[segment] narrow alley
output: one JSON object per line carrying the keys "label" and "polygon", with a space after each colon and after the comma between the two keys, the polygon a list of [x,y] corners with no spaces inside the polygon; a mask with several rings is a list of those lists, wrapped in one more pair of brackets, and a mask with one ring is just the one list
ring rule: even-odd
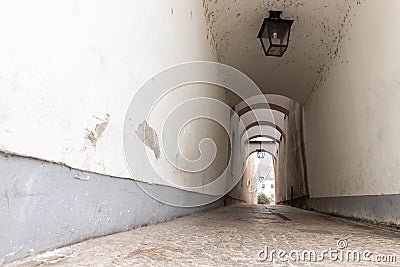
{"label": "narrow alley", "polygon": [[241,265],[322,266],[400,266],[400,0],[70,0],[2,0],[0,4],[0,265],[11,266],[237,266]]}
{"label": "narrow alley", "polygon": [[[293,266],[336,266],[342,262],[351,266],[364,266],[368,264],[380,266],[397,266],[400,256],[400,230],[345,219],[285,206],[272,206],[240,204],[230,206],[224,207],[129,231],[102,237],[43,253],[15,262],[9,266],[177,266],[232,266],[276,263],[285,266],[289,263]],[[259,251],[267,251],[268,257]],[[278,255],[281,250],[287,253]],[[275,250],[275,254],[270,253]]]}

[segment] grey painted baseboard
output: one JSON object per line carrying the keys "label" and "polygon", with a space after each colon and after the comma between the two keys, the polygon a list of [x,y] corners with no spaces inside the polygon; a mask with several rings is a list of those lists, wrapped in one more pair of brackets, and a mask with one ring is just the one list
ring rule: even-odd
{"label": "grey painted baseboard", "polygon": [[[195,208],[180,208],[163,204],[153,199],[142,191],[135,181],[128,179],[121,179],[72,169],[61,165],[40,160],[0,153],[0,263],[9,262],[39,252],[100,236],[127,230],[143,225],[155,223],[224,205],[225,200],[221,199],[209,205]],[[203,198],[207,196],[158,185],[151,185],[151,190],[160,191],[174,195],[178,198],[187,199]]]}
{"label": "grey painted baseboard", "polygon": [[301,196],[303,197],[294,198],[293,200],[289,199],[291,200],[280,201],[276,203],[279,205],[284,205],[291,206],[303,209],[307,209],[307,204],[309,197],[310,196]]}
{"label": "grey painted baseboard", "polygon": [[313,210],[330,214],[361,220],[400,227],[400,194],[393,194],[391,195],[373,195],[351,196],[316,198],[310,198],[307,202],[307,209]]}

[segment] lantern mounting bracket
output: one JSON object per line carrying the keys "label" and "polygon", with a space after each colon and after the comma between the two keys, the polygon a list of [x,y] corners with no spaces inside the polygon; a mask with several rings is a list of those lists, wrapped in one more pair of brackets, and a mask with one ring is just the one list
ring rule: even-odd
{"label": "lantern mounting bracket", "polygon": [[269,11],[269,18],[272,19],[281,19],[281,17],[280,17],[282,13],[282,11],[271,11],[273,10]]}

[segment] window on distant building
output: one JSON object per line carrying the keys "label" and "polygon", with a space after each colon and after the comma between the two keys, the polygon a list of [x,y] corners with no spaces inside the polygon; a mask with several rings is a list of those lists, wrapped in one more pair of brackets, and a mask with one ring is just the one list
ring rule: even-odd
{"label": "window on distant building", "polygon": [[271,184],[271,188],[274,188],[274,184]]}
{"label": "window on distant building", "polygon": [[265,188],[265,184],[262,184],[262,188]]}

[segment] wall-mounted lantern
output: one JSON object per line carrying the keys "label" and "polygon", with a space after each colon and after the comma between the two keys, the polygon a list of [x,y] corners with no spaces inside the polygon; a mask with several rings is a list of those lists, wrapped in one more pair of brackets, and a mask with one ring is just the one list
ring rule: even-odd
{"label": "wall-mounted lantern", "polygon": [[269,11],[269,17],[264,19],[264,20],[258,35],[257,38],[259,38],[266,56],[272,56],[281,57],[285,52],[289,44],[290,31],[294,20],[281,19],[282,11]]}
{"label": "wall-mounted lantern", "polygon": [[257,157],[260,159],[264,159],[265,157],[266,152],[262,149],[261,144],[263,142],[259,142],[260,146],[260,147],[261,148],[256,150],[257,154]]}

